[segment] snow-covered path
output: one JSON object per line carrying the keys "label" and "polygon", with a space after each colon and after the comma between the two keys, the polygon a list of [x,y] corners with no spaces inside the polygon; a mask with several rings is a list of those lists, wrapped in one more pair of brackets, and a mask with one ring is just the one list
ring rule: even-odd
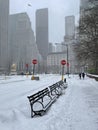
{"label": "snow-covered path", "polygon": [[[78,77],[75,77],[75,79],[73,78],[75,80],[70,80],[69,84],[70,94],[69,99],[70,97],[70,105],[68,110],[69,114],[70,129],[66,128],[69,130],[98,130],[98,120],[97,116],[98,110],[98,83],[94,80],[87,78],[84,80],[79,80]],[[96,96],[96,100],[95,98],[94,102],[96,102],[97,106],[96,106],[97,108],[95,112],[95,116],[93,113],[94,103],[93,105],[93,98],[90,98],[91,96],[94,97],[95,94]],[[89,101],[92,102],[92,109],[89,105]],[[92,93],[89,93],[90,92]]]}
{"label": "snow-covered path", "polygon": [[65,94],[64,94],[58,98],[56,102],[51,106],[49,110],[44,116],[31,118],[30,115],[30,107],[29,102],[27,98],[27,96],[40,90],[60,80],[62,76],[58,75],[40,75],[40,81],[31,81],[30,78],[22,77],[12,77],[7,80],[0,80],[0,130],[52,130],[98,130],[98,82],[97,82],[93,79],[91,79],[87,77],[83,80],[82,79],[80,80],[77,75],[68,77],[66,76],[68,84],[68,88],[65,90]]}

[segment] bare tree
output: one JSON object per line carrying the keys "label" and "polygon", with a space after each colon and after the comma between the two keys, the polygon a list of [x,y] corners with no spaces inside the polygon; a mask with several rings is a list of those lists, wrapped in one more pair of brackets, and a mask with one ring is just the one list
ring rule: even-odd
{"label": "bare tree", "polygon": [[92,62],[94,66],[92,67],[95,67],[97,74],[98,72],[98,6],[96,6],[98,5],[94,6],[91,8],[87,10],[85,10],[81,18],[80,17],[79,30],[79,43],[77,45],[75,49],[76,49],[78,59],[83,62],[84,61],[90,61]]}

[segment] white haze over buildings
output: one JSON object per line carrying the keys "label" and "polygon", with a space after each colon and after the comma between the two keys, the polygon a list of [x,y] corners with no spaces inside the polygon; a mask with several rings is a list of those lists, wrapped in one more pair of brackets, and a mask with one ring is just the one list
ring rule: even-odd
{"label": "white haze over buildings", "polygon": [[[65,0],[20,0],[14,1],[16,0],[10,0],[10,13],[12,14],[14,13],[27,12],[29,16],[32,23],[32,28],[34,31],[35,34],[35,13],[37,9],[44,8],[48,8],[49,12],[49,42],[60,42],[62,41],[65,34],[65,16],[74,15],[75,15],[76,19],[76,24],[78,24],[79,12],[79,4],[80,0],[67,0],[69,1]],[[29,7],[28,5],[29,3]]]}

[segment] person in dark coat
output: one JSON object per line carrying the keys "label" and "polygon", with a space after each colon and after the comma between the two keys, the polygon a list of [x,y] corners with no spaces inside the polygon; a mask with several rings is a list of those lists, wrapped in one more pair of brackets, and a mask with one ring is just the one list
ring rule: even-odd
{"label": "person in dark coat", "polygon": [[83,71],[82,76],[83,80],[85,77],[85,73]]}
{"label": "person in dark coat", "polygon": [[81,80],[81,73],[79,73],[79,77]]}

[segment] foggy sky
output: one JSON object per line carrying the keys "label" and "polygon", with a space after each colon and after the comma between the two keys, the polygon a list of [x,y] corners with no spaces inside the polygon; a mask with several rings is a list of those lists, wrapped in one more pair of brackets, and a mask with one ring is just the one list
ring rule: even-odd
{"label": "foggy sky", "polygon": [[[63,40],[63,38],[65,34],[65,16],[74,15],[76,16],[76,24],[78,23],[79,11],[79,4],[80,0],[10,0],[10,13],[12,14],[14,13],[27,12],[29,16],[32,23],[32,28],[34,31],[34,35],[35,33],[35,13],[37,9],[44,8],[48,8],[49,10],[49,42],[54,42],[52,43],[58,42],[62,42]],[[28,6],[28,4],[31,4],[31,6]]]}

